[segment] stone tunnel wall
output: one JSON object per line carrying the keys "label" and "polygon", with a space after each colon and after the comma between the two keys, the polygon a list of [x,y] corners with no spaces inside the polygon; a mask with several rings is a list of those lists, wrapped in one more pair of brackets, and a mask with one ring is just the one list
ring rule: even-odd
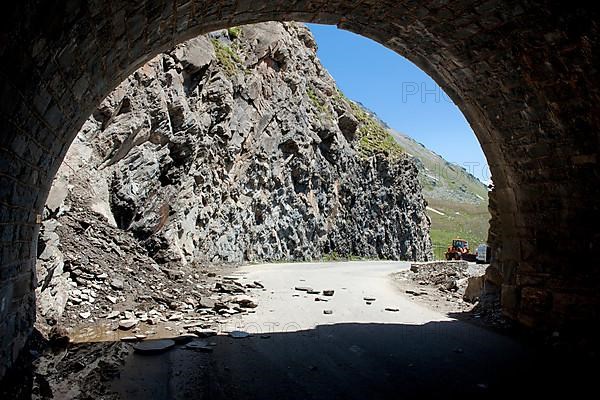
{"label": "stone tunnel wall", "polygon": [[461,109],[475,132],[487,156],[494,180],[497,215],[491,223],[500,245],[494,261],[495,282],[501,290],[504,312],[530,326],[558,327],[598,320],[598,262],[594,262],[600,243],[599,167],[600,98],[598,14],[571,3],[562,6],[555,1],[441,0],[412,1],[350,0],[267,0],[260,2],[249,0],[200,1],[188,0],[47,0],[4,2],[0,7],[5,22],[0,28],[0,262],[0,376],[18,353],[32,327],[34,315],[35,260],[39,218],[53,177],[72,140],[89,114],[114,87],[150,58],[193,36],[224,27],[270,20],[293,20],[334,24],[374,39],[410,59],[436,80]]}

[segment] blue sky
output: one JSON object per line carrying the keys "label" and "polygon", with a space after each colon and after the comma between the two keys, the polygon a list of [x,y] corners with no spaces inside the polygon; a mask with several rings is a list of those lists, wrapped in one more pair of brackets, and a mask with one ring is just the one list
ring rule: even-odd
{"label": "blue sky", "polygon": [[318,44],[318,55],[323,63],[347,97],[360,102],[373,111],[393,128],[408,135],[444,157],[446,160],[462,165],[473,173],[476,177],[485,182],[489,181],[489,174],[485,157],[473,132],[460,110],[428,75],[409,61],[396,53],[367,38],[329,26],[308,24]]}

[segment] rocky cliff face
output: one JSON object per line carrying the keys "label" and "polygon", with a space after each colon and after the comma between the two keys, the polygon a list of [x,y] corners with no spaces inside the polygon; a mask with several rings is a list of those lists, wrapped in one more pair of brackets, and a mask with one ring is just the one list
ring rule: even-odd
{"label": "rocky cliff face", "polygon": [[342,95],[317,58],[315,41],[306,27],[297,23],[267,23],[222,31],[194,39],[144,65],[111,93],[84,125],[55,182],[48,202],[44,236],[45,260],[57,258],[48,254],[61,247],[57,241],[56,226],[62,226],[60,234],[76,236],[82,232],[70,232],[66,220],[86,210],[105,219],[108,224],[133,236],[155,262],[172,266],[197,263],[316,259],[329,254],[415,260],[428,260],[431,256],[429,224],[415,166],[376,121]]}

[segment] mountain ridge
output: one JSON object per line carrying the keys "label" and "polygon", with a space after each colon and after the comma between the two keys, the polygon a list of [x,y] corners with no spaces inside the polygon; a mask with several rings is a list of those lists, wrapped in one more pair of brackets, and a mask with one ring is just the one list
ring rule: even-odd
{"label": "mountain ridge", "polygon": [[411,137],[392,128],[374,112],[358,101],[353,101],[373,118],[386,128],[388,132],[404,150],[406,154],[414,158],[417,165],[419,180],[423,189],[423,195],[428,203],[427,214],[432,222],[430,233],[435,252],[436,259],[442,258],[446,248],[452,239],[459,237],[468,240],[473,250],[480,243],[486,243],[490,216],[488,208],[488,187],[461,165],[447,161],[442,156]]}

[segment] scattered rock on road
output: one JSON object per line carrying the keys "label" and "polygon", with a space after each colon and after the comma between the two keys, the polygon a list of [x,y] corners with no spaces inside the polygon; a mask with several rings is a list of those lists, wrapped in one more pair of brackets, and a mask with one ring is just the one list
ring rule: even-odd
{"label": "scattered rock on road", "polygon": [[228,334],[230,337],[238,339],[239,338],[246,338],[250,336],[250,333],[243,331],[233,331]]}
{"label": "scattered rock on road", "polygon": [[231,300],[232,303],[237,303],[240,307],[245,308],[256,308],[258,305],[257,301],[251,297],[246,295],[236,295],[238,296],[234,296]]}
{"label": "scattered rock on road", "polygon": [[406,290],[405,293],[414,296],[418,296],[427,295],[427,292],[421,291],[418,292],[413,290]]}
{"label": "scattered rock on road", "polygon": [[404,271],[400,274],[422,285],[428,285],[435,286],[443,290],[452,291],[464,290],[466,286],[466,279],[473,276],[480,276],[485,274],[485,266],[473,265],[461,260],[459,261],[439,261],[419,263],[412,263],[409,271]]}
{"label": "scattered rock on road", "polygon": [[179,336],[173,337],[172,340],[175,341],[176,344],[186,344],[198,337],[194,334],[188,333],[189,334],[184,334]]}
{"label": "scattered rock on road", "polygon": [[479,276],[469,277],[467,282],[467,286],[463,295],[463,299],[468,302],[473,303],[479,300],[483,291],[484,287],[485,276]]}
{"label": "scattered rock on road", "polygon": [[143,354],[155,354],[163,352],[173,348],[176,344],[174,340],[168,339],[159,340],[145,341],[133,345],[134,351]]}
{"label": "scattered rock on road", "polygon": [[208,342],[204,341],[190,341],[185,347],[186,349],[203,352],[212,352],[214,348],[210,347],[210,346]]}
{"label": "scattered rock on road", "polygon": [[491,295],[486,298],[485,277],[487,266],[463,261],[434,261],[436,262],[416,263],[411,264],[410,270],[404,270],[393,275],[399,288],[414,299],[427,305],[433,309],[443,312],[469,312],[477,310],[472,317],[476,319],[480,318],[487,324],[498,326],[506,325],[506,320],[502,317],[498,300],[494,298],[493,287],[490,291]]}
{"label": "scattered rock on road", "polygon": [[195,334],[199,337],[204,338],[211,337],[217,335],[217,333],[215,330],[211,329],[199,328],[201,329],[193,329],[188,332]]}
{"label": "scattered rock on road", "polygon": [[138,320],[132,319],[124,319],[126,320],[121,320],[119,323],[119,329],[126,330],[132,329],[134,327],[138,324]]}
{"label": "scattered rock on road", "polygon": [[201,308],[212,309],[214,308],[216,303],[215,300],[208,298],[204,297],[199,300],[198,307]]}
{"label": "scattered rock on road", "polygon": [[333,296],[334,294],[334,290],[324,290],[323,293],[324,296]]}
{"label": "scattered rock on road", "polygon": [[110,282],[110,287],[114,289],[115,290],[121,290],[124,288],[124,284],[123,280],[114,278]]}

